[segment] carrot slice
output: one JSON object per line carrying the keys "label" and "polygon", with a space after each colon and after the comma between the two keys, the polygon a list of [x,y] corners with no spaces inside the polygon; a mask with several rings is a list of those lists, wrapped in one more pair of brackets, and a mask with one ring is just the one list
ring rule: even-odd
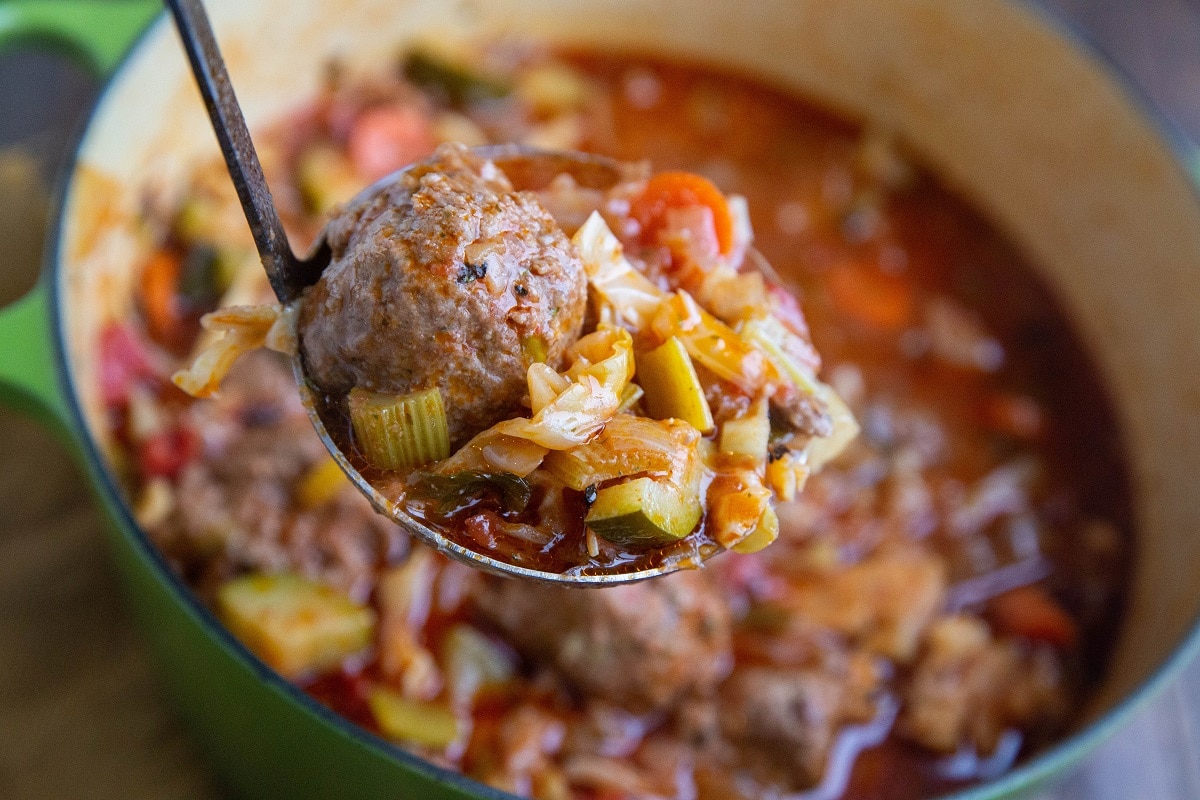
{"label": "carrot slice", "polygon": [[159,251],[152,256],[143,269],[140,276],[140,296],[148,331],[153,339],[162,344],[172,346],[176,343],[182,318],[182,311],[178,292],[183,262],[175,254]]}
{"label": "carrot slice", "polygon": [[733,218],[724,194],[709,180],[697,174],[680,171],[669,171],[657,174],[650,178],[644,190],[631,204],[631,214],[640,224],[644,233],[652,234],[665,225],[667,210],[685,208],[691,206],[703,206],[711,209],[720,252],[728,255],[733,245]]}
{"label": "carrot slice", "polygon": [[1023,586],[993,597],[988,607],[989,617],[999,633],[1047,643],[1060,649],[1071,649],[1079,639],[1078,624],[1043,588],[1036,586]]}
{"label": "carrot slice", "polygon": [[898,330],[905,327],[913,317],[914,301],[912,288],[902,277],[888,274],[854,264],[844,264],[834,268],[829,275],[827,284],[834,304],[842,312],[858,320],[874,327],[886,330]]}

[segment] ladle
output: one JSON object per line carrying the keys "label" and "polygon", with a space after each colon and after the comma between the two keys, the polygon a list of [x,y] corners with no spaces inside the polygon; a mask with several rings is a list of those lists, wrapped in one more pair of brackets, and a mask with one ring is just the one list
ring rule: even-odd
{"label": "ladle", "polygon": [[[316,283],[332,256],[323,234],[308,256],[300,258],[292,250],[266,181],[260,163],[201,0],[166,0],[179,32],[270,284],[281,304],[296,302],[306,288]],[[318,411],[318,391],[307,379],[302,358],[298,353],[292,362],[302,401],[322,442],[358,490],[367,496],[378,513],[385,515],[423,543],[468,564],[491,573],[570,585],[595,585],[625,583],[663,575],[679,568],[673,562],[628,573],[560,574],[516,566],[460,545],[411,515],[372,486],[335,443]],[[517,186],[531,188],[546,184],[555,176],[567,172],[583,187],[604,189],[620,179],[618,162],[592,154],[551,152],[515,145],[476,147],[476,152],[494,161]],[[396,179],[403,169],[364,189],[360,196]]]}

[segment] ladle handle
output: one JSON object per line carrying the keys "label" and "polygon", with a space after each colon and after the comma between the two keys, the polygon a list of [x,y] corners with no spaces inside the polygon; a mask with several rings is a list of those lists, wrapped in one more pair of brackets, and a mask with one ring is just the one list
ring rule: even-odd
{"label": "ladle handle", "polygon": [[297,291],[289,277],[297,274],[299,263],[289,244],[233,88],[208,17],[201,0],[165,0],[165,4],[173,15],[245,215],[271,286],[279,300],[286,303],[294,299]]}

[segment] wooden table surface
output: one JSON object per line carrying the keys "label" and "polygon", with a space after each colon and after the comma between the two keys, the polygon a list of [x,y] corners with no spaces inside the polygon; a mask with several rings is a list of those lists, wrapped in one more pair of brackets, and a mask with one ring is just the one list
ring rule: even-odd
{"label": "wooden table surface", "polygon": [[[0,408],[0,680],[0,798],[26,800],[77,798],[125,800],[218,800],[220,793],[161,697],[152,670],[125,613],[101,541],[99,517],[80,472],[53,439],[31,423]],[[16,298],[31,284],[38,269],[48,186],[80,112],[95,91],[91,82],[74,69],[30,51],[0,56],[0,236],[5,260],[0,270],[0,306]],[[1037,800],[1181,800],[1200,797],[1200,666],[1198,662],[1081,768]],[[1191,0],[1046,0],[1047,4],[1072,15],[1144,83],[1153,98],[1168,107],[1182,128],[1200,140],[1200,5]]]}

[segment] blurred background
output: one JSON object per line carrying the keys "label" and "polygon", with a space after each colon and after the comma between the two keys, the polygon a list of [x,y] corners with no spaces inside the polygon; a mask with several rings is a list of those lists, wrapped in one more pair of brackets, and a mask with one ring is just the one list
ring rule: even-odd
{"label": "blurred background", "polygon": [[[152,670],[125,615],[101,542],[100,519],[79,473],[63,449],[37,426],[0,408],[0,614],[0,799],[82,798],[135,800],[216,799],[221,795],[159,695]],[[52,185],[100,85],[81,67],[29,44],[0,53],[0,248],[0,305],[13,301],[31,286],[39,271]],[[1042,0],[1041,5],[1060,15],[1126,72],[1178,130],[1200,142],[1200,0]],[[1061,785],[1035,800],[1181,800],[1200,797],[1200,662],[1196,664]]]}

